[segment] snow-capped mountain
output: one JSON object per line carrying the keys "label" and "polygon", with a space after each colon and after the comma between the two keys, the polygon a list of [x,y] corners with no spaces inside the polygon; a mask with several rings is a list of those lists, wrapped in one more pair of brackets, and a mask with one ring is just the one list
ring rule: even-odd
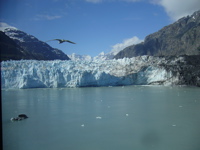
{"label": "snow-capped mountain", "polygon": [[68,55],[69,58],[74,61],[79,61],[81,60],[90,61],[94,59],[89,55],[81,55],[73,53],[70,55]]}
{"label": "snow-capped mountain", "polygon": [[[1,28],[2,31],[18,45],[23,49],[26,51],[28,51],[32,56],[34,58],[37,60],[57,60],[55,59],[64,60],[69,60],[69,57],[64,53],[61,50],[53,48],[46,43],[39,40],[35,37],[13,27],[10,27],[6,28]],[[27,58],[22,58],[25,59]]]}
{"label": "snow-capped mountain", "polygon": [[112,50],[108,53],[101,52],[101,53],[93,58],[95,60],[99,59],[102,60],[110,60],[114,58],[114,56],[118,54],[122,49],[114,49]]}
{"label": "snow-capped mountain", "polygon": [[0,31],[0,41],[1,57],[1,61],[9,60],[13,60],[30,59],[35,59],[29,52],[23,49],[18,45],[17,45],[15,41],[10,38],[6,35],[5,34],[4,32]]}
{"label": "snow-capped mountain", "polygon": [[73,87],[96,86],[108,86],[131,85],[139,85],[160,84],[169,85],[176,84],[180,84],[195,85],[200,86],[200,66],[195,64],[200,64],[200,60],[198,56],[190,56],[167,58],[163,57],[143,56],[128,58],[108,60],[78,61],[60,61],[62,60],[48,61],[25,60],[19,61],[6,61],[1,63],[1,76],[2,88],[40,88],[63,87]]}
{"label": "snow-capped mountain", "polygon": [[110,51],[112,52],[106,53],[102,52],[98,55],[94,57],[92,57],[89,55],[81,55],[73,53],[70,55],[68,55],[70,59],[75,61],[82,60],[88,61],[95,60],[110,60],[114,58],[114,56],[119,52],[114,51]]}
{"label": "snow-capped mountain", "polygon": [[99,59],[102,60],[109,60],[113,58],[115,56],[111,53],[113,52],[106,53],[102,52],[101,53],[93,58],[95,60]]}
{"label": "snow-capped mountain", "polygon": [[[99,59],[104,60],[108,60],[113,59],[116,54],[122,49],[119,48],[124,46],[122,45],[133,44],[138,41],[140,40],[135,37],[134,37],[130,39],[126,39],[123,43],[119,43],[113,46],[113,49],[108,53],[101,52],[100,54],[94,57],[93,57],[89,55],[81,55],[73,53],[72,54],[67,56],[67,55],[62,52],[61,50],[53,48],[46,43],[39,40],[35,37],[24,32],[14,27],[10,26],[5,23],[0,23],[0,30],[2,31],[12,40],[23,50],[20,51],[24,51],[24,55],[25,54],[29,53],[29,56],[23,55],[23,57],[16,57],[18,58],[13,57],[9,58],[7,55],[5,59],[2,60],[8,60],[12,59],[13,60],[27,59],[46,60],[53,60],[57,59],[62,60],[69,60],[69,58],[76,61],[79,60],[95,60]],[[8,51],[5,47],[5,45],[3,50]],[[15,52],[11,52],[9,49],[9,53],[13,53]]]}

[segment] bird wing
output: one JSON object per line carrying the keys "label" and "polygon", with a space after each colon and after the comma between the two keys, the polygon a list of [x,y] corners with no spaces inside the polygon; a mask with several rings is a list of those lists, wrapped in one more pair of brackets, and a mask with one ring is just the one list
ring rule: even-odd
{"label": "bird wing", "polygon": [[46,41],[47,42],[52,41],[56,41],[54,40],[60,41],[60,39],[54,39]]}
{"label": "bird wing", "polygon": [[73,42],[68,40],[57,39],[54,39],[46,41],[47,42],[56,40],[60,42],[60,43],[67,42],[74,44],[77,44]]}
{"label": "bird wing", "polygon": [[77,44],[73,42],[68,40],[64,40],[62,41],[68,42],[73,44]]}

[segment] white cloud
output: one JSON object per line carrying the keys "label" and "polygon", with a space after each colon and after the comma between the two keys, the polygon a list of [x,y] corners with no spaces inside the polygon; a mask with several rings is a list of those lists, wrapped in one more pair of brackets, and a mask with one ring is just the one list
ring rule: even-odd
{"label": "white cloud", "polygon": [[132,2],[137,2],[142,0],[119,0],[119,1]]}
{"label": "white cloud", "polygon": [[163,6],[166,12],[170,18],[174,21],[175,21],[181,18],[182,17],[189,15],[190,15],[195,11],[196,11],[200,9],[200,0],[152,0],[150,1],[154,3],[155,4],[157,4]]}
{"label": "white cloud", "polygon": [[86,0],[84,1],[94,3],[107,2],[113,2],[120,1],[129,2],[133,2],[142,1],[140,0]]}
{"label": "white cloud", "polygon": [[0,22],[0,30],[3,31],[7,28],[11,28],[18,29],[14,27],[7,24],[8,23]]}
{"label": "white cloud", "polygon": [[62,18],[62,16],[56,15],[37,15],[35,19],[33,20],[53,20]]}
{"label": "white cloud", "polygon": [[123,40],[123,42],[122,43],[118,43],[112,46],[112,51],[110,52],[114,52],[117,53],[127,47],[131,45],[134,45],[142,42],[144,41],[140,39],[136,36],[133,37],[128,39]]}
{"label": "white cloud", "polygon": [[86,2],[97,3],[102,2],[102,0],[86,0]]}

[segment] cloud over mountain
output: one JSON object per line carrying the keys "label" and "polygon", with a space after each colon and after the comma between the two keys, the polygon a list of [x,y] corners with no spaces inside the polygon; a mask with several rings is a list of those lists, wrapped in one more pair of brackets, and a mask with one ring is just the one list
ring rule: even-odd
{"label": "cloud over mountain", "polygon": [[128,39],[123,40],[123,42],[122,43],[118,43],[112,46],[112,52],[118,52],[127,47],[131,45],[134,45],[142,42],[144,41],[140,39],[136,36],[133,37]]}
{"label": "cloud over mountain", "polygon": [[12,26],[7,24],[8,23],[0,22],[0,30],[2,31],[7,28],[11,28],[18,29]]}
{"label": "cloud over mountain", "polygon": [[114,2],[118,1],[131,2],[137,2],[142,0],[86,0],[84,1],[94,3],[107,2]]}
{"label": "cloud over mountain", "polygon": [[[164,7],[165,11],[169,17],[170,17],[172,21],[175,21],[182,17],[189,15],[190,15],[195,11],[199,10],[200,8],[200,0],[146,0],[149,2]],[[144,0],[84,0],[87,2],[93,3],[110,2],[144,2]]]}
{"label": "cloud over mountain", "polygon": [[174,21],[178,20],[180,18],[185,16],[190,15],[195,11],[199,10],[200,8],[200,1],[198,0],[152,0],[151,2],[155,4],[157,4],[163,6],[166,12],[170,18]]}
{"label": "cloud over mountain", "polygon": [[50,15],[44,14],[46,15],[40,14],[42,15],[35,15],[37,16],[33,19],[37,21],[38,20],[53,20],[62,18],[62,16],[58,15]]}

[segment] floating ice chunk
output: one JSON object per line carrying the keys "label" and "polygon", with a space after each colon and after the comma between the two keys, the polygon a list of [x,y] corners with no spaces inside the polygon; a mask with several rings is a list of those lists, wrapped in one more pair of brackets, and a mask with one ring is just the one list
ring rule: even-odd
{"label": "floating ice chunk", "polygon": [[182,108],[180,107],[184,107],[180,105],[179,107]]}
{"label": "floating ice chunk", "polygon": [[82,124],[81,127],[84,127],[86,125]]}
{"label": "floating ice chunk", "polygon": [[126,114],[126,116],[129,116],[129,114]]}
{"label": "floating ice chunk", "polygon": [[102,119],[102,117],[98,116],[97,115],[96,119]]}
{"label": "floating ice chunk", "polygon": [[176,125],[174,124],[171,126],[176,127]]}

